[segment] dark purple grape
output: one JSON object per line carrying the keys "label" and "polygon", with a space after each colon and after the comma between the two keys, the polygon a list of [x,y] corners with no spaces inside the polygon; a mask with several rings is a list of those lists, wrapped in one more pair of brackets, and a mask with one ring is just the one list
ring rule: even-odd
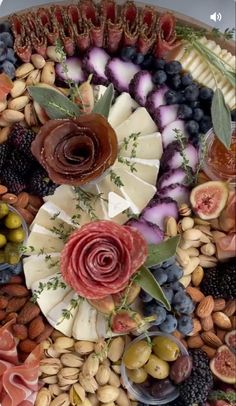
{"label": "dark purple grape", "polygon": [[178,101],[178,97],[177,92],[176,92],[173,90],[169,90],[165,93],[165,97],[166,103],[170,105],[171,104],[176,104]]}
{"label": "dark purple grape", "polygon": [[153,75],[153,80],[154,84],[159,85],[160,85],[166,82],[167,78],[167,77],[166,73],[162,70],[157,70]]}
{"label": "dark purple grape", "polygon": [[192,85],[187,86],[184,91],[184,94],[187,101],[196,101],[198,99],[199,93],[199,89],[197,85],[196,84],[192,84]]}
{"label": "dark purple grape", "polygon": [[179,106],[178,113],[178,118],[183,119],[183,120],[190,119],[192,116],[192,110],[188,105],[184,104],[183,104]]}
{"label": "dark purple grape", "polygon": [[169,396],[174,390],[175,388],[174,386],[169,379],[165,379],[157,381],[156,381],[151,388],[151,394],[153,397],[160,398],[165,398]]}
{"label": "dark purple grape", "polygon": [[213,97],[214,92],[213,91],[213,90],[207,87],[201,87],[199,91],[199,99],[202,100],[207,101],[211,101]]}
{"label": "dark purple grape", "polygon": [[186,124],[185,126],[186,130],[189,134],[190,135],[194,135],[199,133],[199,126],[198,122],[197,122],[193,120],[189,120]]}
{"label": "dark purple grape", "polygon": [[189,73],[184,73],[182,76],[181,82],[182,80],[182,85],[185,87],[192,84],[193,82],[193,78],[191,74]]}
{"label": "dark purple grape", "polygon": [[204,114],[203,110],[199,108],[195,108],[194,110],[193,108],[193,112],[192,116],[193,120],[198,121],[199,121],[203,118]]}
{"label": "dark purple grape", "polygon": [[180,62],[178,61],[169,61],[171,62],[167,62],[165,66],[165,71],[169,76],[174,75],[180,73],[181,69],[182,71],[182,66]]}
{"label": "dark purple grape", "polygon": [[175,74],[177,75],[172,76],[169,81],[168,83],[171,88],[175,90],[177,90],[181,88],[181,76],[179,74]]}

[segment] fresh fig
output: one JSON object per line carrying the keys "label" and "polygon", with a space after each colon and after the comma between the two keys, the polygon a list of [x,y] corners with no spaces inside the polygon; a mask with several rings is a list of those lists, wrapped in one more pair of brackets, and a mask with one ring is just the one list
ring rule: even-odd
{"label": "fresh fig", "polygon": [[114,310],[115,308],[115,304],[113,299],[111,295],[108,295],[102,299],[91,299],[90,298],[89,303],[100,312],[104,314],[110,315]]}
{"label": "fresh fig", "polygon": [[210,181],[203,184],[199,185],[192,189],[190,196],[190,200],[193,210],[201,219],[208,220],[217,218],[220,214],[224,208],[227,202],[229,192],[227,184],[223,182],[219,181]]}
{"label": "fresh fig", "polygon": [[219,347],[213,359],[211,360],[210,365],[211,370],[214,375],[222,381],[227,383],[234,384],[236,383],[236,357],[234,353],[225,345]]}
{"label": "fresh fig", "polygon": [[236,330],[231,330],[233,331],[228,332],[225,337],[225,342],[227,345],[231,350],[231,351],[236,352]]}

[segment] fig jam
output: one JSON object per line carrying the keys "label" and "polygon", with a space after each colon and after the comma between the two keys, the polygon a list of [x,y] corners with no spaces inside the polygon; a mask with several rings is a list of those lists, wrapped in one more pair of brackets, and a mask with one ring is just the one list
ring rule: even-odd
{"label": "fig jam", "polygon": [[213,130],[210,130],[206,137],[207,145],[207,150],[204,164],[203,169],[206,174],[212,179],[217,180],[229,181],[232,186],[236,187],[236,134],[235,123],[232,123],[232,141],[229,149],[226,148],[218,139],[213,132]]}

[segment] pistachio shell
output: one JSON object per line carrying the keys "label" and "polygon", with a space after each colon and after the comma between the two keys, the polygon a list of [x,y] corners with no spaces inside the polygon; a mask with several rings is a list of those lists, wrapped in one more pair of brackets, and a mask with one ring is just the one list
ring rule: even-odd
{"label": "pistachio shell", "polygon": [[121,388],[119,388],[119,395],[117,399],[116,400],[116,404],[119,406],[130,406],[130,401],[125,391]]}
{"label": "pistachio shell", "polygon": [[7,107],[7,100],[0,102],[0,113],[6,109]]}
{"label": "pistachio shell", "polygon": [[98,371],[99,365],[99,360],[95,353],[91,353],[88,357],[84,363],[82,368],[82,372],[85,377],[91,377],[95,376]]}
{"label": "pistachio shell", "polygon": [[120,377],[113,371],[111,371],[110,374],[108,383],[113,386],[119,388],[121,384],[120,379]]}
{"label": "pistachio shell", "polygon": [[116,362],[122,357],[124,350],[125,345],[124,340],[122,337],[116,337],[111,341],[108,352],[108,357],[112,362]]}
{"label": "pistachio shell", "polygon": [[23,120],[24,120],[24,114],[21,112],[15,110],[9,109],[7,109],[1,113],[2,119],[6,121],[8,123],[14,123],[19,122]]}
{"label": "pistachio shell", "polygon": [[55,76],[55,71],[54,62],[46,62],[46,63],[42,70],[41,77],[41,82],[44,83],[51,85],[53,85],[55,82],[56,74]]}
{"label": "pistachio shell", "polygon": [[44,58],[39,54],[33,54],[31,57],[31,61],[36,69],[42,69],[44,66],[46,62]]}
{"label": "pistachio shell", "polygon": [[62,392],[62,391],[59,385],[57,384],[52,384],[48,386],[48,388],[53,398],[54,397],[55,397],[61,394]]}
{"label": "pistachio shell", "polygon": [[55,375],[58,373],[62,366],[60,360],[57,358],[47,358],[49,359],[44,359],[40,361],[40,371],[43,373],[47,375]]}
{"label": "pistachio shell", "polygon": [[118,398],[119,394],[119,389],[113,386],[109,385],[104,385],[106,386],[100,387],[97,391],[97,396],[100,402],[104,403],[113,402]]}
{"label": "pistachio shell", "polygon": [[24,78],[28,76],[30,72],[34,70],[34,65],[30,63],[25,63],[23,64],[15,70],[17,71],[15,73],[16,78]]}
{"label": "pistachio shell", "polygon": [[100,386],[102,386],[108,383],[111,371],[109,367],[109,366],[104,365],[100,365],[97,372],[95,377],[97,382]]}
{"label": "pistachio shell", "polygon": [[58,353],[65,351],[63,350],[68,350],[68,349],[73,347],[75,342],[74,343],[74,339],[67,337],[58,337],[55,342],[54,344],[54,348]]}
{"label": "pistachio shell", "polygon": [[65,393],[63,394],[61,394],[54,399],[50,404],[50,406],[69,406],[70,404],[70,402],[69,395]]}
{"label": "pistachio shell", "polygon": [[78,368],[82,366],[84,362],[84,361],[79,355],[72,353],[66,353],[62,355],[60,359],[62,364],[65,366],[70,367],[74,367]]}
{"label": "pistachio shell", "polygon": [[79,382],[82,387],[83,387],[86,392],[91,393],[95,393],[97,391],[98,387],[98,385],[96,381],[93,377],[88,378],[83,375],[83,373],[80,373],[79,376]]}
{"label": "pistachio shell", "polygon": [[55,62],[59,62],[61,61],[61,57],[60,52],[59,54],[56,50],[56,46],[48,46],[46,52],[49,59]]}
{"label": "pistachio shell", "polygon": [[77,341],[75,344],[75,351],[82,355],[92,353],[94,349],[94,343],[87,341]]}
{"label": "pistachio shell", "polygon": [[13,82],[13,87],[10,92],[10,93],[13,99],[14,98],[21,96],[24,92],[26,88],[26,82],[23,80],[18,79]]}
{"label": "pistachio shell", "polygon": [[71,386],[69,394],[70,400],[71,405],[74,406],[80,406],[81,404],[82,401],[83,403],[86,397],[86,394],[84,388],[79,384],[77,383],[72,386]]}
{"label": "pistachio shell", "polygon": [[51,401],[51,395],[50,391],[46,388],[42,388],[38,393],[36,398],[35,405],[36,406],[49,406]]}
{"label": "pistachio shell", "polygon": [[41,74],[40,70],[38,69],[36,69],[32,71],[28,76],[26,82],[27,86],[29,86],[37,84],[40,82]]}
{"label": "pistachio shell", "polygon": [[8,102],[8,108],[13,110],[17,110],[18,111],[24,109],[27,104],[28,104],[29,100],[29,96],[24,96],[24,95],[13,99]]}

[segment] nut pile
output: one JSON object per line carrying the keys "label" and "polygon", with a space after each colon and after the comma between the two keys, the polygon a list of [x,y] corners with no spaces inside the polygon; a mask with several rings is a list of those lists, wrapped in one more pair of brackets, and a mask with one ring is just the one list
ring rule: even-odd
{"label": "nut pile", "polygon": [[117,337],[113,339],[107,344],[103,341],[95,343],[84,341],[78,341],[64,336],[55,329],[50,338],[43,342],[45,358],[41,361],[40,368],[40,379],[44,382],[45,386],[38,393],[35,406],[58,406],[63,404],[65,406],[80,404],[84,406],[97,406],[104,403],[108,406],[136,406],[137,402],[130,398],[128,394],[122,387],[120,372],[121,359],[126,346],[129,342],[129,337]]}

